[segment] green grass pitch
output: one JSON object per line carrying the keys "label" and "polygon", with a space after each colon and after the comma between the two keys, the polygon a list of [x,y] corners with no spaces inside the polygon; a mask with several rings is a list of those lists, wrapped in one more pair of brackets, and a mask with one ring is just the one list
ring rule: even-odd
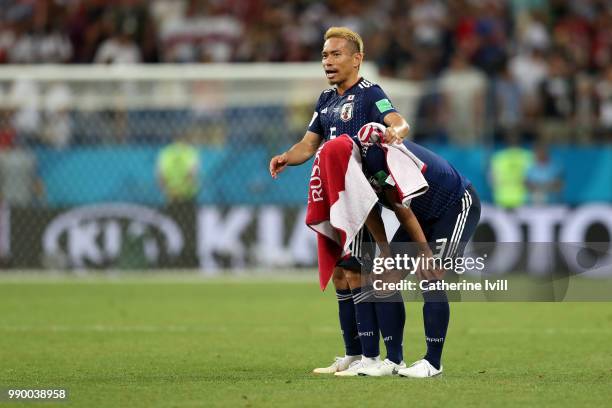
{"label": "green grass pitch", "polygon": [[[451,320],[444,359],[445,372],[442,377],[420,381],[401,378],[337,378],[310,374],[313,367],[326,364],[343,350],[337,322],[337,307],[333,290],[320,293],[313,273],[311,281],[222,280],[120,279],[113,281],[106,279],[0,280],[0,388],[37,388],[60,387],[70,389],[69,402],[42,404],[48,406],[119,407],[264,407],[291,406],[478,407],[544,407],[609,406],[612,396],[612,303],[452,303]],[[424,350],[421,304],[407,303],[407,320],[404,345],[407,363],[422,357]],[[22,404],[1,402],[10,407]]]}

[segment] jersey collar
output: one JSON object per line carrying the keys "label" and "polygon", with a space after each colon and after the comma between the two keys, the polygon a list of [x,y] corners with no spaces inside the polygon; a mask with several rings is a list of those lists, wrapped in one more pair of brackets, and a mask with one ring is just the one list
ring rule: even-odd
{"label": "jersey collar", "polygon": [[[347,94],[347,93],[357,86],[362,82],[364,78],[363,77],[359,77],[357,81],[350,87],[340,96],[343,96]],[[337,95],[340,95],[336,86],[334,89]]]}

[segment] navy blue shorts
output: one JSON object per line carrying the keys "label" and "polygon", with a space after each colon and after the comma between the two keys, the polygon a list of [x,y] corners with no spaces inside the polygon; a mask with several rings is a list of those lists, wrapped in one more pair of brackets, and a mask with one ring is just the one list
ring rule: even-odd
{"label": "navy blue shorts", "polygon": [[359,273],[366,270],[371,270],[372,263],[375,256],[376,246],[374,239],[365,225],[358,233],[349,248],[351,254],[352,255],[338,261],[336,265],[348,270]]}
{"label": "navy blue shorts", "polygon": [[[479,197],[475,189],[470,184],[466,189],[461,199],[447,210],[441,217],[421,224],[426,238],[435,256],[443,258],[453,258],[462,256],[467,243],[473,235],[480,219],[481,205]],[[338,261],[337,266],[359,273],[370,271],[376,250],[376,244],[365,226],[357,235],[350,248],[352,256],[347,257]],[[417,248],[409,244],[413,242],[406,231],[401,227],[395,233],[391,243],[392,253],[409,253]]]}
{"label": "navy blue shorts", "polygon": [[[453,258],[462,256],[467,243],[473,235],[480,219],[481,205],[479,197],[475,189],[470,184],[466,189],[463,196],[456,204],[452,206],[439,218],[420,224],[423,230],[426,238],[435,256],[445,258]],[[413,241],[401,226],[396,232],[392,240],[392,244],[395,249],[402,243],[409,243]]]}

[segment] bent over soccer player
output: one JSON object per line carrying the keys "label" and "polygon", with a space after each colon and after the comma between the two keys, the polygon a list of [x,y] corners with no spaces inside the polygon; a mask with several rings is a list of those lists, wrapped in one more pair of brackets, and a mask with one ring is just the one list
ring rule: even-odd
{"label": "bent over soccer player", "polygon": [[[481,208],[478,195],[472,184],[447,161],[429,150],[411,141],[403,142],[409,151],[422,161],[426,166],[423,174],[429,186],[427,192],[412,199],[407,208],[398,202],[395,187],[389,184],[389,172],[384,151],[380,144],[363,145],[357,137],[352,139],[360,145],[366,175],[379,197],[381,203],[393,211],[400,222],[400,226],[393,237],[391,249],[406,248],[406,243],[414,243],[425,258],[438,257],[443,259],[461,257],[467,243],[473,235],[479,220]],[[450,310],[446,293],[442,290],[421,291],[424,299],[423,314],[427,350],[423,359],[417,361],[407,368],[386,360],[370,367],[363,367],[358,370],[359,375],[383,376],[397,373],[401,376],[419,378],[431,377],[440,374],[443,369],[441,361],[450,315]],[[371,222],[367,224],[380,246],[379,240],[386,240],[382,220],[378,217],[378,227],[374,227]],[[439,271],[425,269],[419,272],[419,279],[427,279],[430,283],[441,279]],[[396,298],[390,301],[401,301],[401,295],[396,291]],[[403,328],[403,322],[396,322],[395,326]]]}
{"label": "bent over soccer player", "polygon": [[[310,159],[316,152],[322,143],[344,133],[354,136],[365,123],[375,122],[385,125],[384,138],[387,143],[401,142],[409,130],[408,124],[394,108],[389,99],[379,86],[359,76],[359,70],[364,57],[363,41],[358,34],[344,27],[332,27],[325,33],[322,54],[322,62],[327,81],[335,87],[323,91],[320,96],[306,134],[301,141],[297,143],[286,152],[272,158],[269,167],[272,177],[276,178],[287,166],[299,165]],[[315,373],[337,373],[345,372],[351,375],[357,375],[355,370],[348,371],[349,365],[373,364],[379,361],[379,332],[368,329],[366,323],[358,330],[356,320],[368,322],[376,319],[373,303],[365,302],[374,292],[362,293],[360,275],[350,271],[360,269],[359,262],[354,257],[334,269],[332,280],[336,290],[339,309],[339,319],[345,346],[345,356],[336,359],[330,366],[314,369]],[[357,257],[361,255],[354,248],[361,248],[361,240],[356,238],[351,253]],[[365,228],[357,237],[368,236]]]}

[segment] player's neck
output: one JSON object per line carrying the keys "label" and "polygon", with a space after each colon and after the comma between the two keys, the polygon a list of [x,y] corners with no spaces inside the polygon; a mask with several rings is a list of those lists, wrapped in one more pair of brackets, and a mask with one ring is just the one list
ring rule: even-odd
{"label": "player's neck", "polygon": [[358,72],[357,72],[342,83],[337,85],[336,88],[339,95],[343,95],[346,91],[355,85],[360,79],[361,78]]}

